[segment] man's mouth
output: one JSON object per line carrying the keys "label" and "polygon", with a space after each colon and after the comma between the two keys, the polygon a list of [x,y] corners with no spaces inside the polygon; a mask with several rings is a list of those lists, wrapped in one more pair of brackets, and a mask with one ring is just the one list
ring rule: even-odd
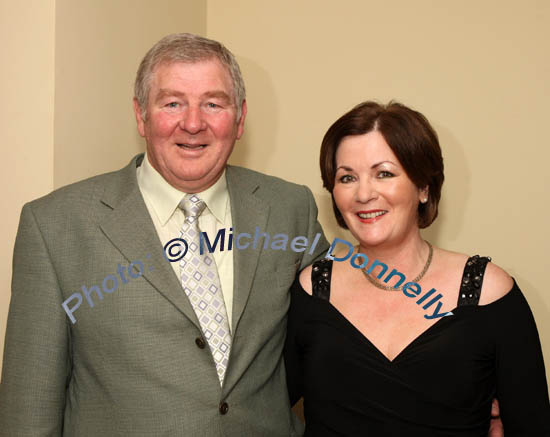
{"label": "man's mouth", "polygon": [[198,144],[180,143],[176,143],[178,147],[190,150],[194,150],[206,148],[207,144]]}
{"label": "man's mouth", "polygon": [[383,215],[387,213],[387,211],[378,211],[374,212],[364,213],[359,213],[357,214],[360,218],[365,219],[370,219]]}

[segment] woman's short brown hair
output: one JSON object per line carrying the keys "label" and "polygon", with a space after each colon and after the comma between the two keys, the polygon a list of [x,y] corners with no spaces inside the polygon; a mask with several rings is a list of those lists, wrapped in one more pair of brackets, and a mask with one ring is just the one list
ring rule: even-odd
{"label": "woman's short brown hair", "polygon": [[367,101],[356,106],[333,123],[324,136],[321,147],[320,162],[323,185],[331,194],[333,207],[338,224],[346,230],[347,226],[335,202],[333,192],[335,182],[336,168],[335,158],[337,150],[343,138],[348,136],[361,135],[374,131],[380,132],[413,183],[420,189],[429,186],[427,203],[419,203],[418,210],[418,228],[425,228],[431,224],[437,216],[442,184],[444,180],[442,153],[436,133],[424,115],[400,103],[391,101],[385,106],[372,101]]}

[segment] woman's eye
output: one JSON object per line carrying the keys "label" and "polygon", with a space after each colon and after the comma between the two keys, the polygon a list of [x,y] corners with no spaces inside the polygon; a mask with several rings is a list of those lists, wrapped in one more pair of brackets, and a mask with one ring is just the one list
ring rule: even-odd
{"label": "woman's eye", "polygon": [[393,177],[394,175],[394,174],[388,171],[380,171],[378,174],[378,178],[384,178]]}
{"label": "woman's eye", "polygon": [[342,183],[348,183],[353,181],[355,179],[350,175],[344,175],[340,177],[339,180]]}

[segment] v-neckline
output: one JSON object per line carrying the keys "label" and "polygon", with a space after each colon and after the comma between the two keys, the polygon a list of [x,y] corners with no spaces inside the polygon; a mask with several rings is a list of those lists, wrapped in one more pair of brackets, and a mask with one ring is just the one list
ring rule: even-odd
{"label": "v-neckline", "polygon": [[471,306],[467,305],[461,306],[457,306],[450,311],[454,314],[448,317],[443,317],[435,323],[427,328],[418,335],[410,342],[391,360],[364,334],[346,317],[329,300],[323,299],[312,295],[305,291],[297,278],[299,289],[309,298],[324,302],[329,306],[332,310],[351,330],[354,334],[356,336],[365,343],[369,344],[383,360],[388,365],[395,365],[398,360],[412,347],[431,331],[441,324],[445,320],[453,318],[465,308],[472,308],[486,310],[493,306],[497,305],[510,296],[515,289],[518,288],[514,277],[512,277],[513,283],[511,289],[505,294],[489,304]]}
{"label": "v-neckline", "polygon": [[[347,325],[365,342],[372,346],[388,365],[394,365],[399,358],[409,349],[437,325],[439,325],[446,317],[442,317],[419,334],[410,342],[392,359],[390,359],[362,332],[345,316],[329,300],[324,300],[344,322]],[[450,311],[452,311],[454,316],[458,307],[456,307]]]}
{"label": "v-neckline", "polygon": [[460,308],[456,307],[450,311],[452,311],[454,316],[443,317],[435,323],[424,330],[410,342],[391,360],[363,333],[342,313],[328,300],[319,298],[309,294],[303,288],[298,282],[300,290],[310,298],[325,302],[332,310],[354,333],[357,336],[364,342],[370,345],[383,360],[388,365],[395,365],[396,361],[401,358],[402,355],[430,331],[446,319],[450,317],[454,317]]}

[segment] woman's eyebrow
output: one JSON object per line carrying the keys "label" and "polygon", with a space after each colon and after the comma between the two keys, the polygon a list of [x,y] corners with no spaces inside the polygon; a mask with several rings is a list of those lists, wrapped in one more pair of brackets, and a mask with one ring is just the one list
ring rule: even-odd
{"label": "woman's eyebrow", "polygon": [[371,168],[372,169],[376,168],[377,167],[382,164],[387,163],[391,164],[395,166],[397,165],[393,162],[389,160],[384,160],[386,161],[381,161],[372,165]]}
{"label": "woman's eyebrow", "polygon": [[[395,166],[397,165],[392,161],[388,160],[384,160],[376,163],[371,166],[371,169],[373,169],[385,163],[388,163]],[[353,168],[349,166],[345,165],[341,165],[336,168],[336,171],[340,170],[340,169],[348,171],[353,171]]]}
{"label": "woman's eyebrow", "polygon": [[353,171],[353,169],[351,167],[343,165],[342,165],[338,167],[337,166],[336,171],[337,171],[341,169],[348,171]]}

